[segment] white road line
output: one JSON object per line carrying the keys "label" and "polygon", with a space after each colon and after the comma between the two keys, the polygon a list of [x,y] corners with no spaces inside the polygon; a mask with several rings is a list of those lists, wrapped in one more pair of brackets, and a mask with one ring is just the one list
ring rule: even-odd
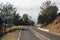
{"label": "white road line", "polygon": [[49,32],[51,30],[45,29],[38,27],[38,29],[44,31]]}
{"label": "white road line", "polygon": [[[43,39],[47,40],[51,40],[49,39],[43,35],[42,35],[39,33],[35,31],[30,27],[30,29],[33,33],[34,35],[40,39],[45,38]],[[42,37],[43,38],[41,38],[41,37]]]}
{"label": "white road line", "polygon": [[21,38],[21,30],[20,30],[17,40],[20,40]]}

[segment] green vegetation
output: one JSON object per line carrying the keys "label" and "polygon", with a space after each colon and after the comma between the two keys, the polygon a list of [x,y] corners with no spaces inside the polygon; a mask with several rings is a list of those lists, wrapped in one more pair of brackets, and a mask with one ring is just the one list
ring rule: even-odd
{"label": "green vegetation", "polygon": [[[5,4],[0,4],[0,36],[1,38],[3,34],[5,34],[7,28],[10,28],[15,25],[22,25],[26,26],[24,25],[30,26],[34,26],[35,23],[33,23],[35,22],[30,19],[31,17],[30,18],[28,14],[24,14],[22,17],[18,14],[20,13],[17,13],[17,9],[12,5],[8,3]],[[46,25],[52,22],[56,17],[57,16],[59,16],[60,14],[60,13],[57,13],[58,9],[56,5],[54,4],[56,3],[51,3],[51,1],[46,1],[48,2],[44,2],[40,8],[41,8],[40,15],[39,13],[38,19],[38,23],[45,25]]]}
{"label": "green vegetation", "polygon": [[27,14],[24,14],[21,20],[22,20],[22,23],[20,24],[25,25],[29,25],[33,26],[34,24],[35,23],[31,20],[29,18]]}
{"label": "green vegetation", "polygon": [[40,14],[41,13],[40,15],[39,13],[38,19],[38,23],[40,23],[44,25],[46,25],[50,23],[51,22],[56,18],[58,9],[56,5],[54,4],[56,3],[51,3],[51,1],[46,1],[48,2],[44,2],[40,8],[41,8]]}
{"label": "green vegetation", "polygon": [[33,21],[29,19],[27,14],[24,14],[22,18],[19,14],[19,12],[18,14],[16,8],[12,5],[8,3],[5,4],[0,4],[0,37],[4,34],[5,34],[7,28],[10,28],[14,26],[12,25],[34,25],[34,22]]}
{"label": "green vegetation", "polygon": [[21,16],[21,19],[19,21],[19,25],[25,25],[30,26],[28,25],[33,26],[34,25],[34,21],[30,20],[28,14],[24,14],[22,18]]}
{"label": "green vegetation", "polygon": [[[16,8],[12,6],[14,5],[12,5],[7,3],[5,4],[0,4],[0,18],[1,20],[0,25],[1,23],[0,27],[1,31],[0,32],[1,36],[4,32],[5,33],[7,27],[11,27],[13,24],[13,19],[15,15],[13,14],[16,14]],[[2,33],[2,34],[1,35],[1,33]]]}

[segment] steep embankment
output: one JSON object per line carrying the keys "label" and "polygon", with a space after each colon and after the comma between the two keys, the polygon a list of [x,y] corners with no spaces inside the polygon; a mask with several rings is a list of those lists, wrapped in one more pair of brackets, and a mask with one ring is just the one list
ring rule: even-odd
{"label": "steep embankment", "polygon": [[51,23],[44,28],[48,29],[53,32],[60,33],[60,16],[57,16],[59,17],[55,17],[57,18]]}

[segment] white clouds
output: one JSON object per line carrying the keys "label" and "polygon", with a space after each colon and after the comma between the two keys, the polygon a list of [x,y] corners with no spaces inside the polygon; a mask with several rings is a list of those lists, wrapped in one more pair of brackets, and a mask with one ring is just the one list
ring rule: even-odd
{"label": "white clouds", "polygon": [[22,8],[23,6],[23,8],[27,8],[31,7],[40,6],[40,5],[43,1],[47,1],[45,0],[3,0],[5,1],[1,0],[3,2],[7,2],[7,1],[12,4],[16,6],[18,6]]}
{"label": "white clouds", "polygon": [[60,0],[56,0],[55,2],[59,9],[60,12]]}
{"label": "white clouds", "polygon": [[[26,10],[35,10],[39,9],[41,4],[43,4],[41,3],[48,0],[0,0],[0,2],[6,3],[7,2],[11,3],[12,4],[18,8],[19,10],[23,10],[21,9]],[[59,8],[60,6],[59,7],[60,4],[60,0],[52,0],[50,1],[54,1]]]}
{"label": "white clouds", "polygon": [[6,0],[9,2],[14,5],[18,7],[19,6],[21,8],[27,8],[31,7],[40,6],[40,4],[41,4],[43,0]]}
{"label": "white clouds", "polygon": [[[21,15],[25,13],[27,13],[32,16],[32,17],[36,19],[38,14],[36,13],[39,13],[40,7],[42,3],[43,2],[48,0],[0,0],[0,4],[1,2],[5,3],[8,2],[12,4],[17,7],[17,8],[19,11]],[[51,1],[56,3],[56,4],[59,8],[60,10],[60,0],[51,0]]]}

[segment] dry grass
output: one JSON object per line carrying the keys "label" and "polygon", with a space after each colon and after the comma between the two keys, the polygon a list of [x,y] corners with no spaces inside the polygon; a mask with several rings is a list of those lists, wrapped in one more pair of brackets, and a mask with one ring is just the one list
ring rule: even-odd
{"label": "dry grass", "polygon": [[19,29],[21,27],[19,26],[13,26],[11,27],[6,29],[6,32],[10,30]]}
{"label": "dry grass", "polygon": [[[10,32],[3,36],[2,39],[3,40],[17,40],[19,30],[15,30],[15,31]],[[10,30],[12,30],[20,28],[20,26],[14,26],[11,28],[7,28],[6,31],[7,32]]]}
{"label": "dry grass", "polygon": [[3,35],[5,36],[1,39],[3,40],[16,40],[17,38],[17,31],[11,33],[8,33],[7,35]]}

